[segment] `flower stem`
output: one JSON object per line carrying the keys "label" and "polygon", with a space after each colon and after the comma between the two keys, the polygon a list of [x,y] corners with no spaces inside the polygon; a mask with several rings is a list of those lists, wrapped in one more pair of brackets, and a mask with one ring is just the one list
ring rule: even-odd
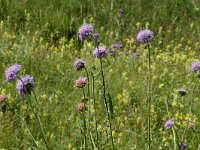
{"label": "flower stem", "polygon": [[[39,127],[42,134],[43,140],[45,144],[47,149],[50,150],[49,146],[45,137],[45,134],[43,126],[41,120],[39,116],[38,111],[36,111],[35,114],[38,121]],[[34,99],[35,98],[36,104],[36,106],[38,101],[35,93],[33,90]],[[38,107],[37,108],[38,110]]]}
{"label": "flower stem", "polygon": [[[84,143],[84,150],[88,149],[87,148],[87,138],[86,134],[87,128],[86,123],[85,114],[84,112],[82,118],[83,116],[83,129]],[[84,100],[86,98],[85,93],[85,91],[83,87],[83,92]]]}
{"label": "flower stem", "polygon": [[84,136],[84,150],[87,150],[87,142],[86,131],[87,129],[86,124],[85,113],[83,113],[83,130],[84,134],[83,132]]}
{"label": "flower stem", "polygon": [[197,78],[197,79],[192,90],[190,102],[189,113],[192,113],[193,109],[192,110],[193,106],[193,99],[195,90],[198,83],[199,82],[199,78]]}
{"label": "flower stem", "polygon": [[87,91],[88,101],[88,120],[87,133],[88,137],[90,137],[91,143],[93,147],[92,139],[90,135],[91,131],[90,133],[90,81],[89,74],[87,68],[84,68],[86,73],[88,82],[87,87],[88,87]]}
{"label": "flower stem", "polygon": [[97,127],[98,123],[97,125],[96,112],[96,104],[95,91],[95,85],[94,80],[95,82],[95,77],[92,73],[92,78],[93,76],[92,81],[92,88],[93,98],[94,112],[95,126],[96,137],[97,147],[99,150],[99,143],[98,132]]}
{"label": "flower stem", "polygon": [[151,134],[150,130],[151,131],[150,127],[151,123],[150,121],[151,117],[151,111],[150,113],[151,109],[151,52],[149,43],[147,43],[148,51],[148,101],[147,99],[148,107],[147,105],[148,109],[148,116],[147,114],[148,118],[148,135],[147,133],[148,137],[148,150],[152,149],[151,148]]}
{"label": "flower stem", "polygon": [[[44,130],[42,125],[41,120],[38,113],[38,107],[37,107],[37,111],[34,111],[33,106],[31,100],[29,100],[31,108],[32,111],[37,119],[40,130],[41,131],[43,140],[47,149],[47,150],[51,150],[50,149],[48,145],[47,140],[46,141]],[[28,93],[25,85],[21,78],[18,76],[17,77],[22,83],[26,91],[24,92]],[[36,95],[34,91],[31,92],[33,93],[36,104],[37,105],[38,101]]]}
{"label": "flower stem", "polygon": [[[109,112],[108,103],[106,97],[106,88],[104,75],[103,68],[103,62],[101,57],[99,58],[100,60],[100,70],[102,78],[103,94],[104,102],[106,109],[106,111],[109,123],[110,135],[112,148],[113,150],[115,149],[114,144],[114,142],[112,132],[112,124]],[[94,42],[95,45],[98,51],[99,54],[99,46],[100,42],[93,38]]]}
{"label": "flower stem", "polygon": [[109,112],[108,103],[106,97],[106,88],[104,74],[103,69],[103,65],[102,58],[100,58],[101,73],[103,86],[103,96],[106,109],[108,119],[109,123],[110,133],[112,148],[114,150],[115,149],[114,146],[114,142],[112,132],[112,125],[110,116]]}

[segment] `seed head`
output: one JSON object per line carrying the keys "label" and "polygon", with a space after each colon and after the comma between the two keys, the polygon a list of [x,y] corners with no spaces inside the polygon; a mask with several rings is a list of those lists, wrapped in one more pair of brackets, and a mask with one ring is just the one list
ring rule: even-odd
{"label": "seed head", "polygon": [[86,110],[87,108],[85,104],[86,103],[81,102],[76,106],[77,110],[82,112]]}

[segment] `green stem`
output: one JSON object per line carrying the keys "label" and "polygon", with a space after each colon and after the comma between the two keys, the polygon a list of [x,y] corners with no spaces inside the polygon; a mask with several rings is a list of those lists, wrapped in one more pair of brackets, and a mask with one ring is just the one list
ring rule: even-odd
{"label": "green stem", "polygon": [[95,85],[94,80],[95,82],[95,77],[92,73],[92,78],[93,76],[92,80],[93,78],[92,82],[93,80],[92,85],[93,85],[92,88],[93,98],[94,112],[95,126],[96,137],[97,145],[98,150],[99,148],[99,143],[98,132],[97,125],[98,127],[96,116],[96,104],[95,91]]}
{"label": "green stem", "polygon": [[197,85],[199,81],[199,78],[197,78],[197,79],[192,90],[190,102],[189,113],[192,113],[193,112],[193,108],[192,110],[193,106],[193,103],[194,93]]}
{"label": "green stem", "polygon": [[84,134],[84,150],[87,150],[87,142],[86,131],[87,129],[86,124],[85,113],[83,113],[83,126],[84,132],[83,130]]}
{"label": "green stem", "polygon": [[103,86],[103,96],[106,109],[108,119],[109,123],[110,133],[112,148],[114,150],[115,149],[114,146],[114,142],[112,132],[112,125],[110,116],[109,112],[108,103],[106,97],[106,87],[105,82],[103,69],[103,65],[102,58],[100,58],[101,73]]}
{"label": "green stem", "polygon": [[148,107],[147,105],[148,109],[148,149],[150,150],[151,148],[151,134],[150,130],[152,129],[150,129],[151,121],[150,123],[151,115],[151,111],[150,113],[151,109],[151,53],[149,43],[147,43],[148,51],[148,101],[147,99]]}
{"label": "green stem", "polygon": [[[31,100],[30,101],[31,109],[35,116],[38,122],[39,127],[42,134],[42,137],[44,142],[47,149],[50,150],[49,146],[48,145],[47,141],[45,137],[45,134],[43,126],[41,120],[37,111],[34,111],[33,106]],[[33,92],[35,99],[36,97],[36,96],[34,92]],[[37,99],[34,100],[37,101]]]}
{"label": "green stem", "polygon": [[[88,149],[87,148],[87,138],[86,134],[87,128],[86,123],[85,114],[83,111],[83,128],[84,142],[84,150]],[[86,98],[85,93],[85,91],[83,87],[83,92],[84,100]]]}
{"label": "green stem", "polygon": [[90,129],[90,81],[89,74],[87,68],[84,68],[86,72],[88,82],[87,87],[88,87],[87,91],[88,99],[88,121],[87,134],[89,138],[90,136],[90,140],[91,142],[93,148],[94,146],[92,141],[92,137],[89,135],[91,134]]}
{"label": "green stem", "polygon": [[176,150],[176,134],[174,128],[172,128],[173,135],[174,139],[173,137],[174,141],[174,150]]}
{"label": "green stem", "polygon": [[[35,112],[33,108],[33,106],[31,100],[29,100],[31,108],[32,111],[37,119],[40,130],[41,131],[43,140],[47,149],[50,150],[49,145],[48,147],[47,139],[46,141],[44,130],[39,116],[37,111]],[[18,76],[17,77],[22,83],[26,91],[24,92],[28,93],[25,85],[21,78]],[[34,91],[32,91],[32,92],[34,96],[35,102],[36,100],[36,104],[37,106],[38,102],[36,95]],[[38,106],[37,109],[38,111]]]}
{"label": "green stem", "polygon": [[[100,70],[102,78],[103,94],[104,102],[106,109],[106,111],[109,123],[110,132],[111,142],[112,148],[113,150],[115,149],[114,146],[114,142],[112,132],[112,124],[109,112],[107,99],[106,98],[106,88],[104,75],[103,68],[103,62],[101,57],[99,58],[100,60]],[[99,46],[100,42],[99,42],[95,39],[92,37],[96,46],[96,47],[98,51],[99,54]]]}
{"label": "green stem", "polygon": [[5,101],[7,100],[4,101],[10,110],[12,111],[12,109],[8,103],[8,102]]}

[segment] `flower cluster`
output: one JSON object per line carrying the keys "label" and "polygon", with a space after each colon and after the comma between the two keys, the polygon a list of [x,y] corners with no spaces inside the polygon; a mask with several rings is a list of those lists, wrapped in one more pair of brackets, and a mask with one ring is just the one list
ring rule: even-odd
{"label": "flower cluster", "polygon": [[166,121],[165,125],[164,125],[166,129],[170,129],[173,128],[174,122],[174,120],[172,119],[168,119],[170,120]]}
{"label": "flower cluster", "polygon": [[195,61],[197,62],[193,62],[192,65],[192,70],[193,72],[197,72],[200,71],[200,61]]}
{"label": "flower cluster", "polygon": [[75,82],[75,87],[80,88],[84,88],[86,86],[87,82],[87,77],[79,77]]}
{"label": "flower cluster", "polygon": [[22,77],[20,81],[19,79],[17,83],[17,88],[18,92],[22,98],[24,98],[25,94],[31,94],[32,91],[34,87],[34,82],[33,77],[32,77],[29,75]]}
{"label": "flower cluster", "polygon": [[150,42],[154,37],[154,35],[152,31],[148,29],[144,29],[140,31],[137,35],[137,41],[143,44]]}
{"label": "flower cluster", "polygon": [[82,41],[86,39],[87,39],[87,38],[91,33],[92,35],[93,30],[93,26],[90,24],[83,24],[79,29],[78,33],[80,41],[81,40]]}
{"label": "flower cluster", "polygon": [[185,143],[181,143],[180,148],[181,146],[181,150],[185,149],[189,146]]}
{"label": "flower cluster", "polygon": [[113,44],[112,43],[111,48],[119,48],[117,49],[123,48],[123,45],[121,44]]}
{"label": "flower cluster", "polygon": [[13,65],[7,68],[5,72],[6,74],[6,81],[9,82],[13,81],[17,76],[19,74],[21,67],[22,66],[18,64],[14,64],[16,65]]}
{"label": "flower cluster", "polygon": [[99,46],[97,49],[96,47],[93,53],[93,56],[97,58],[103,58],[107,56],[108,52],[107,53],[107,48],[103,46]]}
{"label": "flower cluster", "polygon": [[74,65],[77,70],[78,71],[83,70],[81,69],[85,68],[85,64],[83,60],[81,59],[77,59],[74,63]]}

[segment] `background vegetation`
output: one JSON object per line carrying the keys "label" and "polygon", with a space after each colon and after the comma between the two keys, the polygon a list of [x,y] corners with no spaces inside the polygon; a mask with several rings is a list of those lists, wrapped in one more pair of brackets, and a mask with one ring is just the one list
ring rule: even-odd
{"label": "background vegetation", "polygon": [[[6,83],[5,78],[5,69],[12,64],[18,63],[22,65],[21,75],[29,74],[34,76],[40,109],[40,113],[51,149],[59,150],[66,149],[80,149],[82,137],[80,130],[82,124],[80,114],[76,109],[76,105],[81,101],[83,92],[74,88],[74,81],[80,76],[85,76],[84,72],[77,72],[73,65],[76,58],[81,58],[86,61],[86,66],[94,73],[98,72],[99,63],[92,55],[94,47],[92,41],[81,42],[77,37],[78,28],[84,23],[91,23],[94,27],[95,32],[100,33],[101,44],[109,48],[113,44],[119,43],[124,45],[123,49],[118,49],[115,56],[109,56],[104,60],[106,84],[113,102],[114,112],[113,126],[116,149],[146,149],[147,144],[146,133],[146,107],[147,51],[146,47],[136,42],[136,35],[141,28],[150,28],[154,33],[155,37],[152,43],[152,53],[153,91],[151,127],[152,131],[152,149],[174,149],[174,137],[172,133],[164,128],[165,121],[172,117],[175,121],[175,127],[177,134],[177,143],[185,142],[189,144],[189,149],[200,149],[199,137],[200,117],[199,119],[200,95],[199,91],[200,83],[193,88],[198,77],[190,69],[193,61],[200,59],[200,1],[196,0],[103,0],[91,0],[0,0],[0,72],[0,94],[8,95],[8,103],[16,108],[14,113],[8,110],[0,112],[0,148],[9,150],[34,148],[34,144],[30,138],[29,131],[33,134],[40,149],[45,149],[34,116],[26,105],[27,99],[21,100],[17,92],[15,83]],[[98,129],[100,136],[100,149],[111,149],[107,136],[108,129],[101,92],[101,76],[96,76],[95,81],[96,88]],[[181,97],[176,90],[182,87],[188,90],[187,96]],[[187,129],[189,122],[197,125],[192,129]],[[193,103],[193,112],[189,113],[191,99]],[[139,58],[135,59],[135,51],[141,54]],[[5,103],[0,103],[2,109]]]}

